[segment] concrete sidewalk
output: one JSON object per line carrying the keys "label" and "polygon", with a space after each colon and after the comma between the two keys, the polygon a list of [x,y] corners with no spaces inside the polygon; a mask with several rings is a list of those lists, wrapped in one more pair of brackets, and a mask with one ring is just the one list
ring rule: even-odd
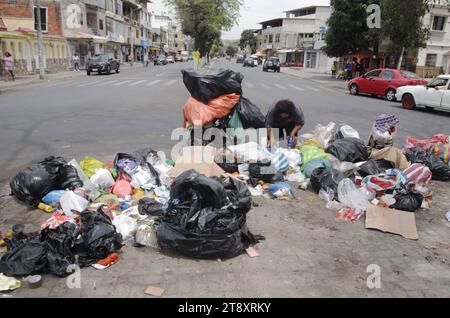
{"label": "concrete sidewalk", "polygon": [[331,74],[327,74],[322,72],[318,72],[306,71],[302,68],[296,67],[281,67],[281,72],[289,75],[297,77],[331,87],[337,89],[343,90],[347,90],[347,82],[343,80],[336,79],[331,77]]}
{"label": "concrete sidewalk", "polygon": [[[45,82],[49,82],[66,79],[79,77],[86,76],[86,70],[81,70],[79,71],[66,71],[55,73],[49,73],[44,75],[44,79],[42,80],[39,79],[39,74],[16,76],[16,81],[4,81],[4,77],[0,77],[0,93],[13,88],[21,86],[26,86],[31,84],[35,84]],[[142,67],[142,64],[136,63],[132,66],[128,63],[126,64],[121,64],[120,69],[121,71],[135,68]]]}

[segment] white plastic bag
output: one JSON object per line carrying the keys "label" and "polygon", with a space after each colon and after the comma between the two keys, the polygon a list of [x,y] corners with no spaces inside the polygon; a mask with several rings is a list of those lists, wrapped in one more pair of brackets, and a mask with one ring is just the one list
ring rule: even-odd
{"label": "white plastic bag", "polygon": [[153,229],[153,225],[154,223],[153,221],[148,224],[142,225],[141,225],[137,228],[136,237],[136,243],[140,244],[141,245],[158,249],[160,249],[157,238],[156,233]]}
{"label": "white plastic bag", "polygon": [[131,185],[135,188],[142,188],[146,190],[154,189],[152,188],[156,187],[156,179],[148,168],[141,166],[139,166],[133,171]]}
{"label": "white plastic bag", "polygon": [[329,125],[323,126],[319,124],[318,124],[313,131],[313,134],[305,134],[301,136],[303,140],[314,139],[315,139],[320,142],[320,143],[325,150],[328,147],[329,143],[333,136],[333,134],[335,130],[336,125],[333,121],[327,124]]}
{"label": "white plastic bag", "polygon": [[107,190],[113,186],[115,182],[109,170],[105,169],[98,169],[95,173],[95,174],[91,176],[90,181],[94,184],[100,189],[104,191]]}
{"label": "white plastic bag", "polygon": [[280,149],[286,156],[288,158],[289,166],[295,168],[301,165],[302,163],[301,155],[300,150],[296,149]]}
{"label": "white plastic bag", "polygon": [[121,234],[124,241],[128,241],[133,239],[135,237],[137,229],[138,228],[137,221],[133,218],[129,216],[124,213],[115,217],[112,222],[115,227],[116,227],[116,231]]}
{"label": "white plastic bag", "polygon": [[69,216],[74,217],[75,217],[79,215],[71,211],[74,211],[80,213],[85,210],[88,206],[89,205],[89,201],[80,196],[79,196],[72,191],[67,191],[61,196],[60,203],[61,207],[64,213]]}
{"label": "white plastic bag", "polygon": [[360,135],[359,134],[355,129],[348,125],[343,125],[339,128],[339,132],[340,134],[343,138],[355,138],[360,139]]}
{"label": "white plastic bag", "polygon": [[101,194],[99,190],[97,185],[93,184],[90,180],[85,174],[75,159],[72,159],[68,164],[76,168],[79,177],[82,181],[83,183],[83,187],[86,189],[89,199],[93,201],[98,198]]}
{"label": "white plastic bag", "polygon": [[369,203],[373,198],[370,197],[368,192],[364,191],[364,188],[358,189],[350,179],[347,178],[340,181],[338,185],[338,197],[339,201],[347,206],[347,207],[357,209],[363,210],[367,210]]}

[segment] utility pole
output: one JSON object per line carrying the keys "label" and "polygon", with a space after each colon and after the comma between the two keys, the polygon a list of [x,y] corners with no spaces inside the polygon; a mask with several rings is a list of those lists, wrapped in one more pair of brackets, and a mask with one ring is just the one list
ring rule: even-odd
{"label": "utility pole", "polygon": [[41,19],[40,0],[35,0],[36,13],[37,23],[37,44],[38,50],[39,70],[39,79],[43,80],[44,78],[44,64],[43,51],[42,34]]}

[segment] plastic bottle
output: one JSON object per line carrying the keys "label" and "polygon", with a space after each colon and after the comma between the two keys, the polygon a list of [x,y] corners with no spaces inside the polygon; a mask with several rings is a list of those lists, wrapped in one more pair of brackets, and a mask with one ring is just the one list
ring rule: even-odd
{"label": "plastic bottle", "polygon": [[293,138],[291,137],[289,137],[287,141],[287,143],[288,149],[292,149],[293,145]]}
{"label": "plastic bottle", "polygon": [[53,212],[53,208],[50,206],[43,203],[39,203],[38,208],[39,209],[47,213],[51,213]]}

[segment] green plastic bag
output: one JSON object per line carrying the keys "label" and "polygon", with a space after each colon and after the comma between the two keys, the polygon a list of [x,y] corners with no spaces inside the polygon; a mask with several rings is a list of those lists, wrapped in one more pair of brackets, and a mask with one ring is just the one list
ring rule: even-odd
{"label": "green plastic bag", "polygon": [[229,135],[234,138],[237,138],[238,143],[242,143],[244,138],[244,130],[242,122],[237,111],[235,110],[234,110],[232,115],[228,123],[227,129],[228,128],[233,128],[226,131],[231,134]]}
{"label": "green plastic bag", "polygon": [[105,165],[100,161],[91,156],[87,156],[80,162],[80,166],[86,175],[86,176],[90,178],[99,169],[104,169]]}
{"label": "green plastic bag", "polygon": [[324,151],[324,150],[315,146],[302,146],[300,149],[300,154],[301,152],[303,166],[304,166],[309,162],[314,159],[318,158],[327,159],[328,161],[328,156]]}

